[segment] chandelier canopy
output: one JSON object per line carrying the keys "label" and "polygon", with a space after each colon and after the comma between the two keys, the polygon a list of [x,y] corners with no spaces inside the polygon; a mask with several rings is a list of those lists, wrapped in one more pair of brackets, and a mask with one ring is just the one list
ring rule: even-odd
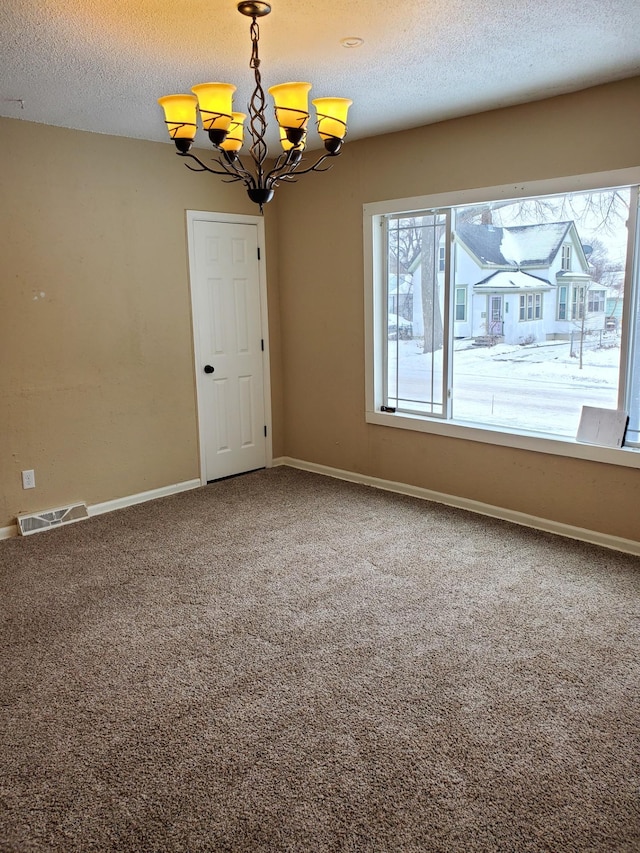
{"label": "chandelier canopy", "polygon": [[[164,109],[166,126],[180,156],[192,159],[197,165],[186,164],[192,171],[205,171],[222,176],[227,181],[242,181],[252,201],[261,208],[274,197],[274,188],[282,181],[294,181],[301,175],[314,171],[325,171],[328,167],[323,165],[327,159],[340,153],[347,128],[346,121],[351,99],[328,97],[315,99],[317,131],[326,149],[313,165],[303,168],[303,155],[307,139],[309,83],[293,82],[271,86],[268,91],[273,97],[282,150],[268,169],[265,165],[269,151],[265,139],[268,124],[265,115],[266,98],[262,87],[258,49],[259,35],[258,18],[268,15],[272,9],[268,2],[239,2],[237,8],[240,13],[251,18],[250,34],[252,43],[250,67],[254,71],[255,87],[248,105],[248,130],[252,140],[248,152],[251,161],[243,162],[239,153],[243,145],[246,114],[233,111],[232,101],[236,86],[226,83],[204,83],[192,87],[193,94],[171,95],[159,98],[158,102]],[[208,166],[190,152],[197,128],[197,111],[212,144],[219,153],[214,167]]]}

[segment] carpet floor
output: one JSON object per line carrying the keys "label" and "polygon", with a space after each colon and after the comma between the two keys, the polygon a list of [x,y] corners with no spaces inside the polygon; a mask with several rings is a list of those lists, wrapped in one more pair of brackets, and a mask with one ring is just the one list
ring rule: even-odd
{"label": "carpet floor", "polygon": [[287,468],[251,474],[0,545],[0,851],[135,851],[324,852],[533,853],[637,853],[640,849],[640,559],[434,504]]}

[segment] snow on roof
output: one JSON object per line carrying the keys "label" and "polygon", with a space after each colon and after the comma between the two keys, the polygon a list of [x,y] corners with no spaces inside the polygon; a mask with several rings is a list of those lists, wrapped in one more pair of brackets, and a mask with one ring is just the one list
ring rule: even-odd
{"label": "snow on roof", "polygon": [[569,229],[574,223],[567,221],[523,226],[512,226],[506,227],[478,224],[460,224],[456,230],[457,236],[470,250],[478,258],[484,263],[506,266],[525,266],[546,265],[550,263],[557,253]]}
{"label": "snow on roof", "polygon": [[496,272],[474,285],[474,291],[484,291],[488,292],[501,291],[546,291],[551,290],[551,284],[546,280],[521,271],[513,271],[509,270]]}
{"label": "snow on roof", "polygon": [[585,281],[590,280],[590,274],[580,271],[576,271],[562,270],[556,274],[557,279],[579,279]]}

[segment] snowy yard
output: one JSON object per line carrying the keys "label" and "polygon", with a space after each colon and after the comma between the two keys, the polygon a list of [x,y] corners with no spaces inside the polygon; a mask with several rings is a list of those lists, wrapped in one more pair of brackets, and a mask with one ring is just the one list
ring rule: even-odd
{"label": "snowy yard", "polygon": [[[596,349],[584,348],[582,370],[578,358],[570,356],[570,341],[553,341],[525,346],[499,344],[492,347],[474,347],[470,340],[455,341],[453,358],[452,413],[455,419],[496,426],[502,426],[575,437],[583,405],[616,408],[620,354],[619,339],[613,337],[610,346]],[[401,398],[413,400],[427,399],[433,380],[435,400],[441,393],[442,350],[434,355],[432,372],[432,356],[421,352],[421,340],[389,341],[389,390],[395,392],[396,380]],[[415,404],[415,410],[425,409]]]}

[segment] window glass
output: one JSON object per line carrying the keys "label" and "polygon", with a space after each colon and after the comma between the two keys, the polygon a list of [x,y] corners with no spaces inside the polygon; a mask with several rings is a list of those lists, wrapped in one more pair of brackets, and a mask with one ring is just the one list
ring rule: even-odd
{"label": "window glass", "polygon": [[440,270],[440,261],[447,230],[448,214],[429,212],[421,216],[409,217],[388,217],[387,222],[387,288],[389,315],[386,346],[386,407],[442,417],[445,413],[446,384],[444,377],[446,367],[444,339],[444,269]]}
{"label": "window glass", "polygon": [[632,194],[629,187],[589,192],[460,206],[412,216],[385,216],[386,233],[388,326],[385,351],[385,405],[398,411],[520,431],[575,437],[583,405],[617,409],[621,374],[627,369],[637,378],[640,370],[631,354],[629,364],[621,364],[622,317],[633,301],[624,294],[628,218]]}

